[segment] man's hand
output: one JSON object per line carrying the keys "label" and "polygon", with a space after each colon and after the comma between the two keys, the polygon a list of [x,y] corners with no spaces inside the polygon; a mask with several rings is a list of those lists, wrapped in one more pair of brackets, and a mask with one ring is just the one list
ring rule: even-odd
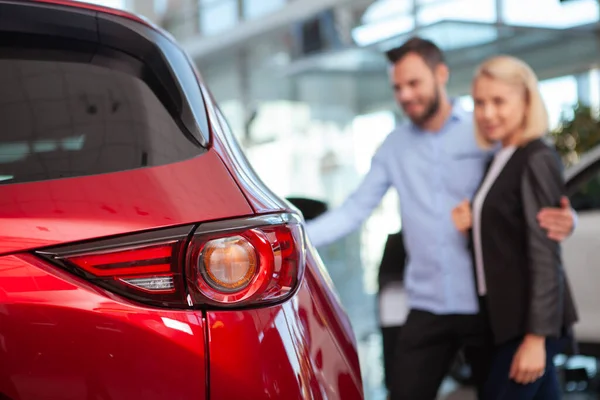
{"label": "man's hand", "polygon": [[561,199],[561,208],[543,208],[538,214],[538,220],[541,227],[547,230],[548,237],[553,240],[560,242],[567,238],[572,232],[574,224],[572,210],[568,198],[563,196]]}

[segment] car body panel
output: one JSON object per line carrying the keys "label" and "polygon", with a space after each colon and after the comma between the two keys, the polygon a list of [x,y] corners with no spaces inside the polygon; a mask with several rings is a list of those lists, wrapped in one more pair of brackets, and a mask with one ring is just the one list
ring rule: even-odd
{"label": "car body panel", "polygon": [[565,268],[573,294],[579,317],[579,321],[574,327],[576,339],[581,342],[600,344],[600,320],[599,316],[600,296],[598,285],[600,281],[600,269],[597,264],[600,259],[600,211],[587,211],[578,213],[578,221],[576,229],[570,237],[563,242],[563,257]]}
{"label": "car body panel", "polygon": [[362,399],[362,384],[355,343],[348,340],[350,334],[337,318],[331,318],[329,311],[333,305],[326,300],[321,286],[313,285],[315,268],[309,260],[307,271],[308,276],[295,296],[283,304],[267,308],[252,310],[212,312],[207,312],[207,326],[209,330],[210,377],[211,399],[229,400],[244,398],[259,399],[263,398],[290,399],[329,399],[352,400]]}
{"label": "car body panel", "polygon": [[579,342],[582,353],[600,357],[600,318],[598,318],[598,307],[600,303],[600,292],[597,287],[600,280],[600,269],[597,264],[600,257],[600,211],[597,207],[600,203],[600,193],[591,193],[589,198],[595,205],[586,204],[586,209],[579,209],[580,204],[576,196],[577,192],[587,183],[594,179],[598,179],[600,172],[600,146],[596,146],[581,156],[580,161],[565,170],[565,175],[567,191],[577,212],[577,225],[572,234],[562,243],[563,258],[565,267],[580,320],[574,326],[575,339]]}
{"label": "car body panel", "polygon": [[195,393],[195,399],[205,399],[206,364],[204,351],[205,331],[201,313],[146,308],[128,303],[77,278],[48,266],[32,255],[0,257],[0,360],[0,398],[3,394],[10,399],[27,400],[72,399],[95,399],[128,400],[133,398],[190,400],[190,393]]}
{"label": "car body panel", "polygon": [[216,153],[211,151],[193,159],[162,166],[98,175],[11,185],[0,185],[0,254],[55,245],[61,243],[78,241],[196,222],[222,219],[252,214],[252,209]]}

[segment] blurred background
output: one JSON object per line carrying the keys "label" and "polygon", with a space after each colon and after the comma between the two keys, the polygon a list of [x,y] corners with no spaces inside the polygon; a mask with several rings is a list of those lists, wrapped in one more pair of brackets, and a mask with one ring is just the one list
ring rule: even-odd
{"label": "blurred background", "polygon": [[[341,203],[368,170],[371,156],[386,136],[403,117],[393,101],[383,51],[396,46],[415,34],[435,41],[446,53],[451,72],[449,92],[470,109],[469,86],[474,67],[490,54],[507,53],[520,57],[533,66],[541,81],[541,89],[549,110],[553,135],[567,165],[576,164],[581,154],[599,142],[600,71],[598,66],[600,43],[600,4],[597,0],[105,0],[89,1],[142,14],[171,33],[194,59],[258,174],[279,196],[318,199],[333,207]],[[396,194],[390,192],[362,230],[320,251],[354,326],[360,345],[367,399],[385,398],[382,386],[381,347],[377,317],[378,268],[387,235],[401,229]]]}

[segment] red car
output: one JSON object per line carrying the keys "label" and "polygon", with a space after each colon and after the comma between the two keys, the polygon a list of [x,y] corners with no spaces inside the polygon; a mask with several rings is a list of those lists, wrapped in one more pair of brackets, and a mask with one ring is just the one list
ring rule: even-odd
{"label": "red car", "polygon": [[137,17],[123,12],[69,1],[0,1],[0,367],[0,399],[20,400],[219,399],[363,399],[363,393],[355,337],[319,258],[305,237],[302,218],[292,205],[271,193],[252,172],[215,102],[187,56],[166,33]]}

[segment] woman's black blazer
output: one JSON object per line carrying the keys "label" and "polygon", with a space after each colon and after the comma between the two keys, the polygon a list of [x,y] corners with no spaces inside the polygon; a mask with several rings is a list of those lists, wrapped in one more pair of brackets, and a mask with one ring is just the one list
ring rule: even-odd
{"label": "woman's black blazer", "polygon": [[544,207],[559,207],[561,196],[565,193],[561,162],[557,153],[540,139],[536,139],[518,148],[488,191],[481,210],[481,240],[487,293],[485,297],[490,323],[496,342],[500,343],[529,333],[550,337],[561,337],[577,320],[577,313],[562,263],[560,244],[548,238],[546,231],[539,226],[537,214]]}

